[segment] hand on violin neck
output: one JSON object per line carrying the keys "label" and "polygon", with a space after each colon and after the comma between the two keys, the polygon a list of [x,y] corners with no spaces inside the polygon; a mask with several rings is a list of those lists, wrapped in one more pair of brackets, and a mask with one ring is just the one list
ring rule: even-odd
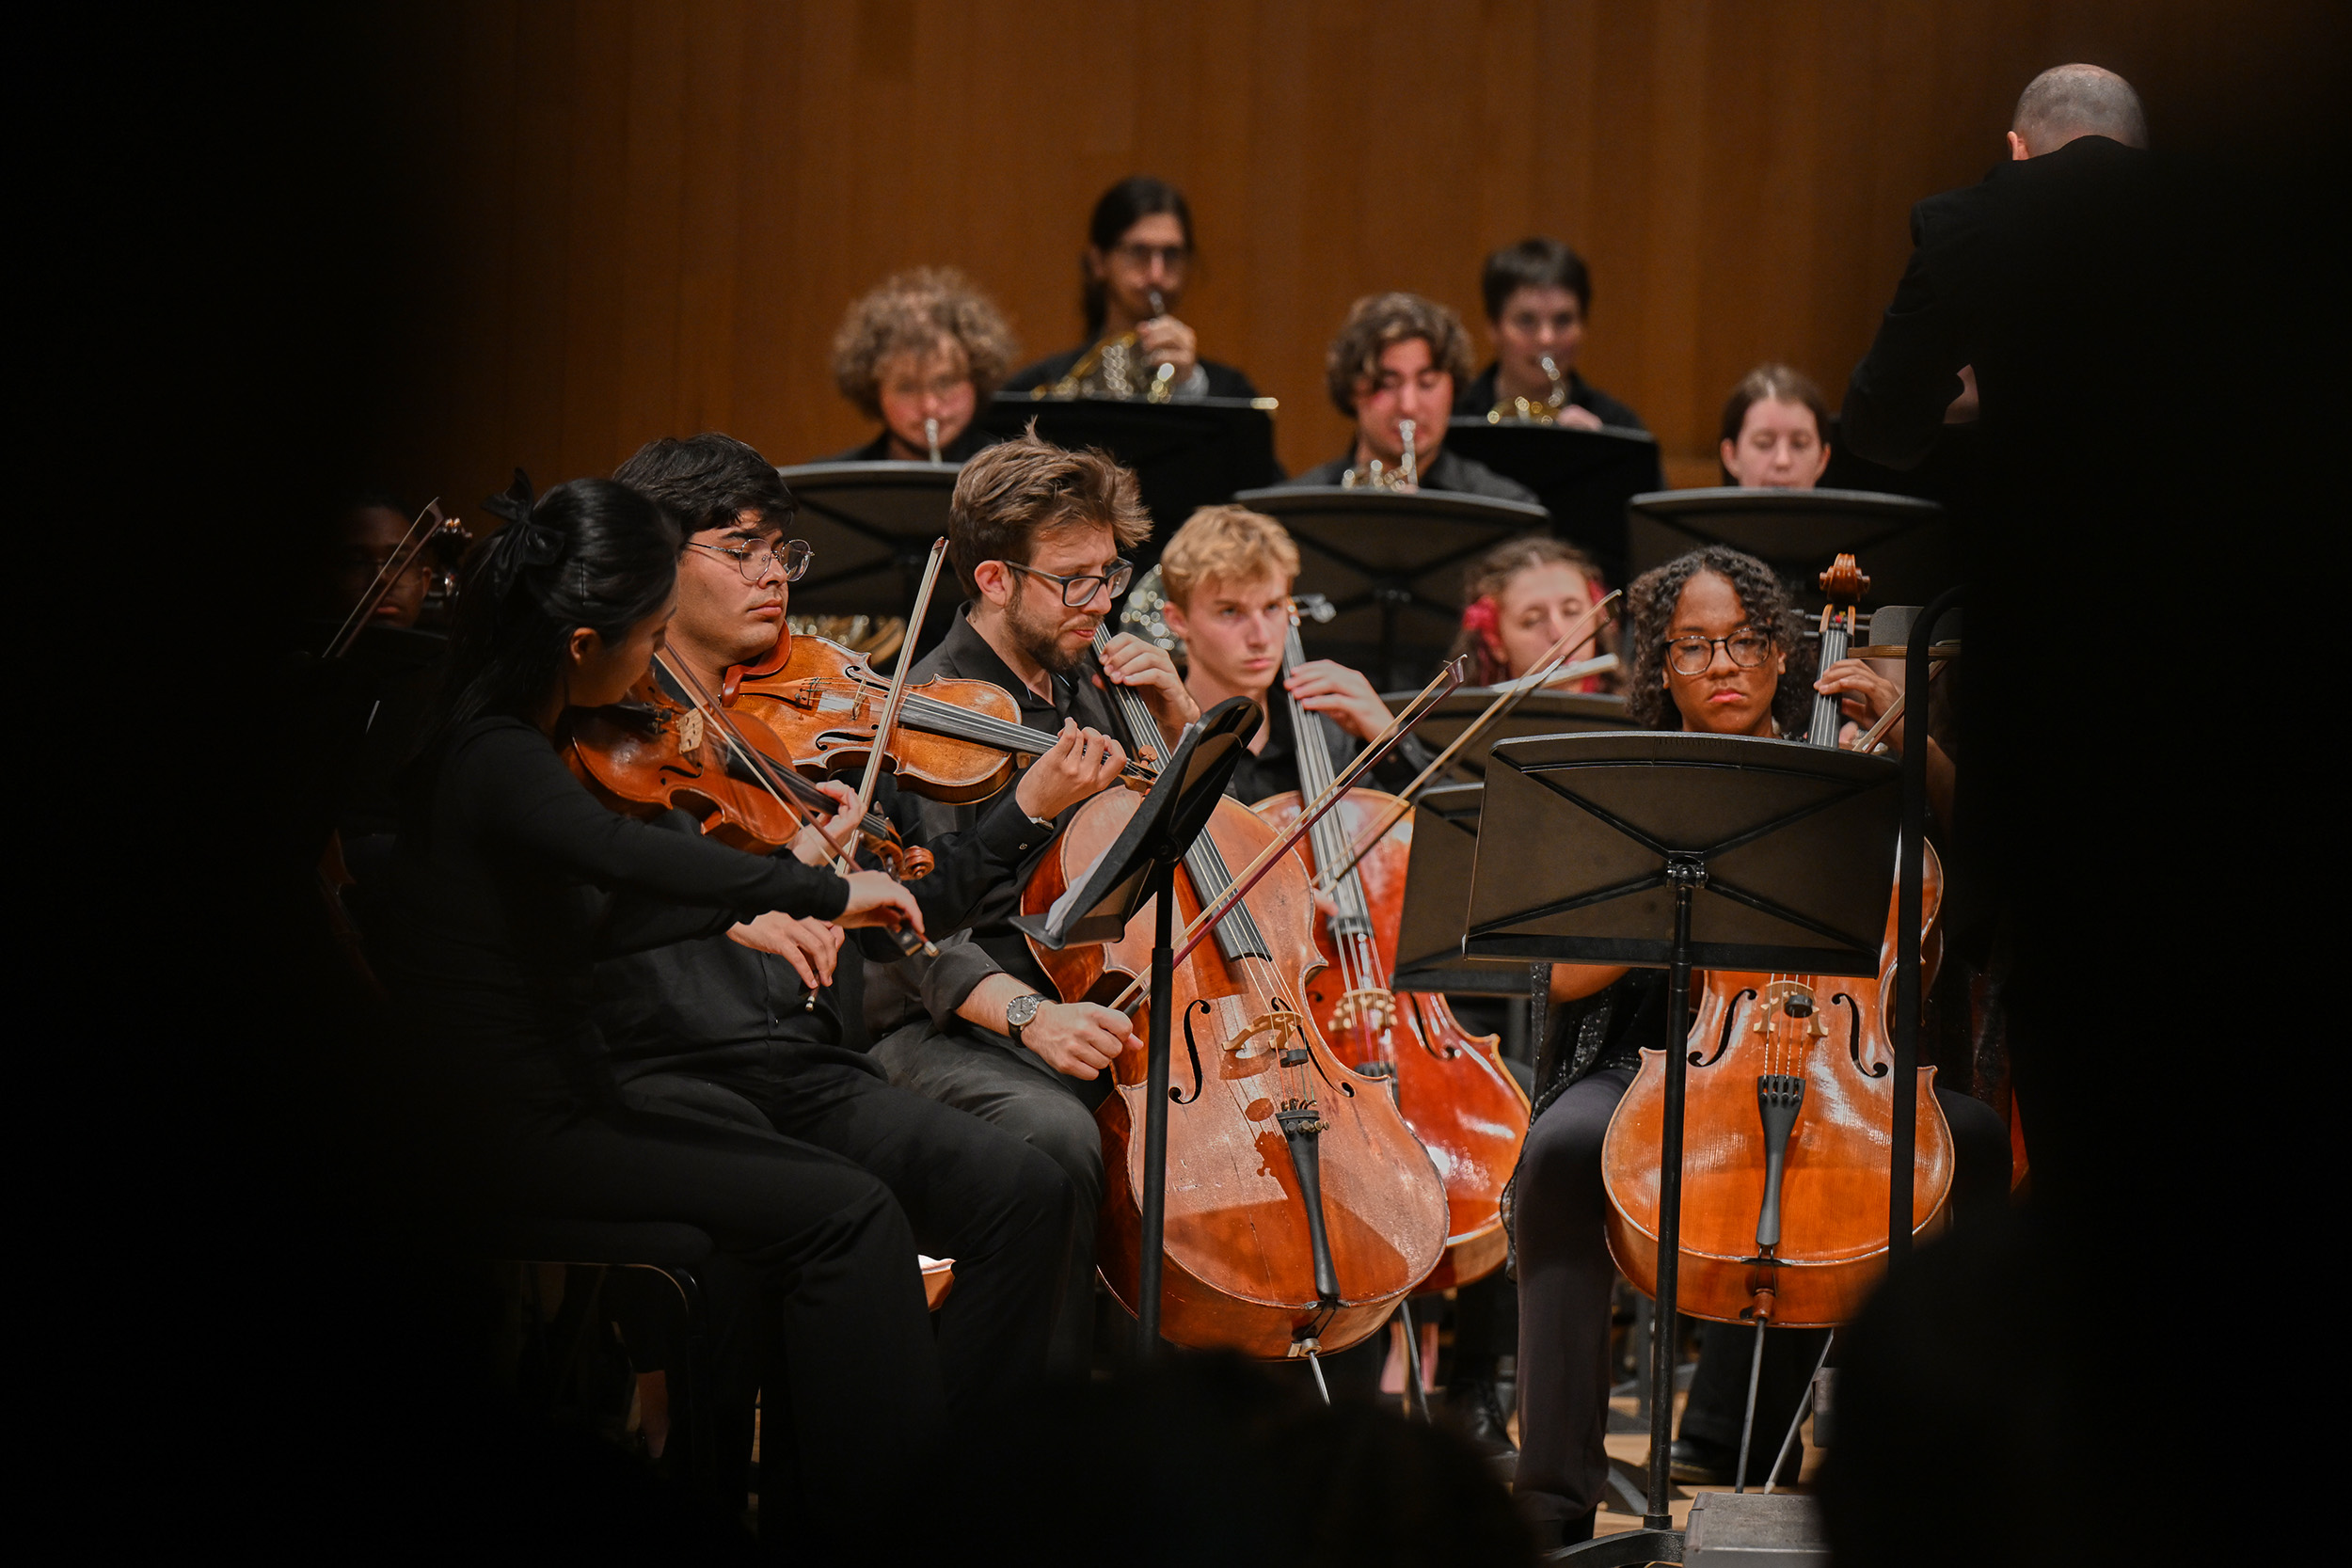
{"label": "hand on violin neck", "polygon": [[1314,660],[1300,664],[1287,677],[1287,690],[1308,711],[1326,714],[1349,734],[1368,743],[1385,731],[1393,717],[1361,672],[1330,660]]}
{"label": "hand on violin neck", "polygon": [[1110,681],[1135,690],[1144,701],[1168,743],[1173,744],[1185,725],[1199,721],[1200,709],[1179,675],[1168,652],[1124,632],[1107,642],[1101,660]]}
{"label": "hand on violin neck", "polygon": [[1022,775],[1015,790],[1016,801],[1030,817],[1047,821],[1120,780],[1128,759],[1116,740],[1066,719],[1053,747],[1031,763]]}
{"label": "hand on violin neck", "polygon": [[786,958],[812,991],[833,983],[844,932],[840,927],[824,921],[799,918],[771,911],[750,922],[739,924],[728,930],[727,935],[741,945]]}

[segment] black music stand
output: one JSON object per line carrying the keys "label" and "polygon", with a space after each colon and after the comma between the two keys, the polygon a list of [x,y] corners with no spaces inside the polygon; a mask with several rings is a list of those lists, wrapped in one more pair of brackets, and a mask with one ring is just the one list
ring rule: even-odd
{"label": "black music stand", "polygon": [[1505,538],[1549,529],[1549,515],[1536,505],[1426,489],[1406,495],[1373,487],[1290,485],[1240,492],[1232,499],[1280,521],[1302,548],[1297,592],[1323,594],[1338,612],[1322,638],[1347,641],[1377,657],[1374,677],[1384,685],[1406,685],[1418,679],[1420,672],[1399,664],[1406,647],[1425,651],[1428,664],[1438,660],[1458,631],[1460,585],[1454,569]]}
{"label": "black music stand", "polygon": [[1635,495],[1628,504],[1628,568],[1637,575],[1708,544],[1724,544],[1759,558],[1797,590],[1800,602],[1817,610],[1823,602],[1817,583],[1822,565],[1840,552],[1856,554],[1870,578],[1874,601],[1922,603],[1958,580],[1947,513],[1931,500],[1871,492],[1714,487]]}
{"label": "black music stand", "polygon": [[1154,539],[1131,553],[1140,574],[1156,562],[1163,542],[1200,506],[1227,502],[1239,491],[1279,482],[1283,472],[1274,451],[1273,399],[1208,398],[1155,404],[1144,401],[1038,399],[1024,391],[998,394],[980,415],[981,427],[1004,438],[1018,435],[1034,420],[1041,437],[1069,450],[1101,447],[1136,472],[1141,498],[1155,523]]}
{"label": "black music stand", "polygon": [[[1448,765],[1448,773],[1470,779],[1483,777],[1492,747],[1498,740],[1531,736],[1629,729],[1624,698],[1611,693],[1538,692],[1527,694]],[[1439,701],[1414,731],[1433,751],[1444,749],[1491,705],[1500,689],[1489,687],[1462,687]],[[1383,700],[1394,710],[1414,694],[1384,694]]]}
{"label": "black music stand", "polygon": [[1634,496],[1665,488],[1657,439],[1645,432],[1609,426],[1597,431],[1514,420],[1495,421],[1477,416],[1452,419],[1445,444],[1453,450],[1532,488],[1550,515],[1556,533],[1591,550],[1613,583],[1626,581],[1626,504]]}
{"label": "black music stand", "polygon": [[[818,463],[777,469],[798,506],[792,528],[816,552],[809,577],[791,587],[791,610],[796,613],[878,614],[914,600],[932,543],[946,531],[949,503],[960,464],[883,461]],[[960,599],[961,588],[948,573],[940,587]]]}
{"label": "black music stand", "polygon": [[1102,858],[1042,915],[1015,915],[1009,923],[1049,949],[1106,942],[1120,935],[1146,897],[1154,900],[1155,933],[1151,977],[1137,1310],[1139,1355],[1148,1361],[1158,1348],[1163,1261],[1173,952],[1172,924],[1174,870],[1207,823],[1260,721],[1261,708],[1245,698],[1222,701],[1183,736],[1152,790]]}
{"label": "black music stand", "polygon": [[[1469,957],[1668,967],[1668,1020],[1687,1018],[1692,966],[1867,976],[1877,973],[1886,911],[1887,871],[1903,806],[1902,768],[1891,759],[1779,740],[1676,733],[1624,733],[1520,738],[1496,747],[1486,779],[1481,842],[1546,846],[1547,853],[1503,852],[1477,857],[1462,952]],[[1648,1491],[1642,1528],[1567,1548],[1555,1559],[1597,1566],[1682,1560],[1683,1539],[1668,1510],[1675,1335],[1652,1335]],[[1660,1169],[1657,1324],[1676,1322],[1687,1047],[1677,1029],[1664,1055],[1665,1088]]]}
{"label": "black music stand", "polygon": [[1411,845],[1391,989],[1396,990],[1519,997],[1528,990],[1528,964],[1518,960],[1482,961],[1464,957],[1462,947],[1485,791],[1483,783],[1429,785],[1413,802]]}

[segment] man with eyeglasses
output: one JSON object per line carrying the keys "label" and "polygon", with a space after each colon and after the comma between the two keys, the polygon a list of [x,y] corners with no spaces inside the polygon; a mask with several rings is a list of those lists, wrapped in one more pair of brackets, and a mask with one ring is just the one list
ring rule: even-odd
{"label": "man with eyeglasses", "polygon": [[[1132,572],[1120,554],[1145,542],[1151,530],[1132,473],[1098,451],[1065,451],[1031,433],[984,450],[966,463],[954,490],[949,525],[950,562],[971,596],[937,649],[914,666],[915,681],[942,675],[989,680],[1013,694],[1028,727],[1121,736],[1104,682],[1128,686],[1138,693],[1161,733],[1134,739],[1163,752],[1199,712],[1166,652],[1128,634],[1112,639],[1099,666],[1089,652],[1095,631],[1119,604]],[[1091,1348],[1095,1219],[1104,1176],[1093,1110],[1111,1091],[1110,1064],[1137,1042],[1127,1017],[1104,1006],[1061,1002],[1021,934],[1007,923],[1046,846],[1042,841],[970,917],[968,932],[940,943],[940,956],[878,971],[869,1014],[891,1081],[992,1121],[1048,1154],[1070,1179],[1078,1199],[1072,1259],[1051,1354],[1057,1373],[1083,1376]],[[975,809],[924,802],[923,816],[938,831],[961,825]],[[1113,778],[1125,762],[1124,743],[1107,742]]]}
{"label": "man with eyeglasses", "polygon": [[1091,346],[1131,332],[1136,335],[1136,361],[1125,395],[1135,395],[1165,367],[1169,396],[1176,400],[1255,397],[1256,389],[1241,370],[1200,357],[1194,329],[1176,316],[1189,284],[1195,259],[1192,218],[1186,199],[1173,185],[1150,176],[1134,176],[1114,184],[1097,202],[1089,221],[1089,245],[1082,257],[1082,305],[1088,342],[1017,371],[1004,385],[1007,391],[1027,391],[1061,380]]}
{"label": "man with eyeglasses", "polygon": [[[987,1122],[892,1085],[864,1046],[859,956],[895,961],[897,949],[879,944],[842,951],[843,931],[829,923],[771,914],[723,934],[609,959],[596,969],[596,1017],[624,1103],[639,1112],[712,1121],[815,1145],[871,1171],[891,1188],[923,1253],[956,1260],[956,1288],[938,1316],[939,1341],[951,1414],[975,1418],[1041,1377],[1057,1290],[1065,1268],[1073,1196],[1055,1163]],[[712,690],[729,667],[767,657],[785,630],[790,583],[809,567],[809,546],[787,536],[794,503],[774,468],[753,448],[722,435],[650,442],[614,475],[674,512],[689,532],[677,572],[677,610],[666,631],[667,655]],[[1073,727],[1009,790],[941,832],[929,832],[884,774],[875,803],[936,857],[933,872],[911,884],[934,936],[951,930],[1050,833],[1041,823],[1118,777],[1113,747]],[[623,1312],[646,1410],[660,1423],[670,1347],[647,1342],[660,1313]],[[727,1374],[728,1456],[748,1451],[752,1369]]]}

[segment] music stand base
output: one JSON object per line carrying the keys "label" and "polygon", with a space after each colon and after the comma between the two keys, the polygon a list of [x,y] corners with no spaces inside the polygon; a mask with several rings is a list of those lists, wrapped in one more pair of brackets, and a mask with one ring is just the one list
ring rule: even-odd
{"label": "music stand base", "polygon": [[1635,1568],[1654,1561],[1679,1564],[1684,1560],[1685,1532],[1679,1529],[1645,1528],[1600,1536],[1546,1554],[1546,1561],[1574,1563],[1582,1568]]}

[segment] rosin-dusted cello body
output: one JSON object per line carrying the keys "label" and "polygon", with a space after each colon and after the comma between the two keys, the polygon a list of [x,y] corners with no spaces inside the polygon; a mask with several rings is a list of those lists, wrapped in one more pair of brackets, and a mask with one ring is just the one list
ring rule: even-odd
{"label": "rosin-dusted cello body", "polygon": [[[1890,911],[1878,980],[1710,971],[1689,1042],[1677,1302],[1685,1313],[1722,1322],[1741,1322],[1763,1288],[1772,1291],[1771,1320],[1777,1326],[1826,1326],[1851,1321],[1885,1268],[1892,1117],[1892,1048],[1879,1000],[1893,996],[1894,921]],[[1656,1293],[1658,1162],[1663,1102],[1663,1052],[1645,1049],[1640,1071],[1614,1113],[1603,1147],[1609,1244],[1618,1267],[1638,1290]],[[1952,1136],[1932,1091],[1934,1068],[1917,1068],[1914,1201],[1915,1235],[1931,1234],[1945,1221],[1954,1161]],[[1781,1246],[1769,1263],[1756,1261],[1759,1207],[1766,1190],[1767,1154],[1756,1085],[1765,1072],[1804,1077],[1802,1109],[1788,1137],[1780,1207]],[[1942,867],[1929,848],[1924,917],[1931,943],[1942,888]]]}
{"label": "rosin-dusted cello body", "polygon": [[[1263,956],[1234,958],[1220,939],[1203,942],[1173,974],[1162,1333],[1174,1343],[1283,1358],[1310,1337],[1327,1353],[1361,1340],[1386,1322],[1394,1304],[1438,1266],[1448,1236],[1445,1191],[1429,1156],[1400,1116],[1384,1081],[1358,1074],[1336,1056],[1299,1001],[1324,961],[1310,933],[1313,904],[1302,862],[1286,855],[1234,911],[1263,944]],[[1106,1174],[1099,1243],[1100,1268],[1131,1311],[1137,1301],[1146,1060],[1136,1050],[1115,1064],[1116,1088],[1098,1112]],[[1037,954],[1065,999],[1110,1002],[1130,978],[1148,975],[1154,912],[1147,902],[1119,942]],[[1024,895],[1025,911],[1042,911],[1107,847],[1138,804],[1132,792],[1110,789],[1083,807]],[[1339,1294],[1325,1301],[1315,1286],[1308,1202],[1279,1114],[1305,1103],[1316,1117],[1320,1196]],[[1246,865],[1276,836],[1269,825],[1236,801],[1219,800],[1205,835],[1226,865]],[[1179,923],[1204,907],[1190,871],[1176,877]],[[1136,1018],[1138,1037],[1149,1030],[1148,1008]]]}
{"label": "rosin-dusted cello body", "polygon": [[[1385,816],[1396,822],[1356,864],[1383,989],[1351,997],[1329,918],[1317,918],[1314,933],[1327,966],[1310,981],[1305,994],[1319,1029],[1353,1066],[1393,1073],[1394,1093],[1406,1122],[1426,1149],[1445,1184],[1449,1217],[1445,1257],[1419,1289],[1425,1292],[1474,1282],[1502,1266],[1508,1245],[1500,1212],[1501,1195],[1518,1163],[1530,1123],[1530,1101],[1500,1060],[1497,1037],[1469,1035],[1439,993],[1396,993],[1384,988],[1395,969],[1412,823],[1412,816],[1394,812],[1395,796],[1356,788],[1327,816],[1351,845]],[[1296,819],[1301,800],[1295,792],[1272,797],[1253,808],[1279,832]],[[1314,868],[1315,835],[1299,847]]]}

